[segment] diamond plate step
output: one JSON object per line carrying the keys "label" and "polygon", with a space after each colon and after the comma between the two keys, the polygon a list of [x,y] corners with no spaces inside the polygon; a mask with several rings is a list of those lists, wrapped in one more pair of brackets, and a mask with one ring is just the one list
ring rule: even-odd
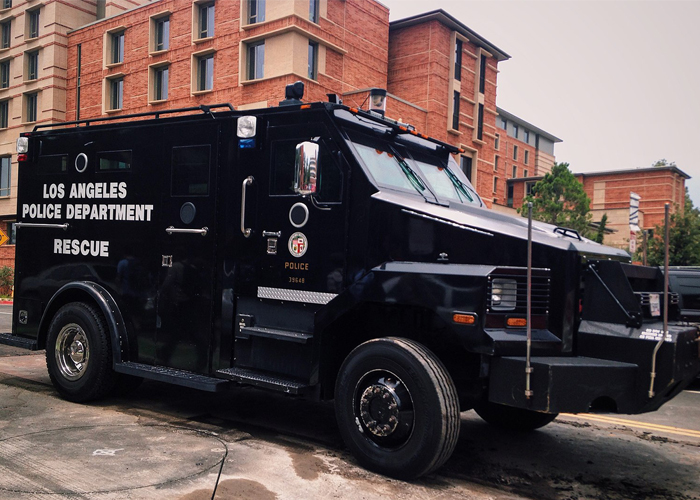
{"label": "diamond plate step", "polygon": [[298,332],[260,327],[241,327],[239,333],[236,334],[236,338],[243,339],[247,339],[252,336],[269,338],[278,340],[287,341],[304,344],[308,343],[313,337],[313,335],[304,333]]}
{"label": "diamond plate step", "polygon": [[131,362],[115,364],[114,369],[117,373],[121,373],[145,378],[210,392],[220,392],[227,388],[231,384],[226,380],[224,380],[181,370],[166,367],[154,366]]}
{"label": "diamond plate step", "polygon": [[231,368],[218,370],[216,373],[217,376],[245,384],[295,395],[300,395],[305,393],[310,388],[306,384],[296,381],[282,378],[242,368],[233,367]]}

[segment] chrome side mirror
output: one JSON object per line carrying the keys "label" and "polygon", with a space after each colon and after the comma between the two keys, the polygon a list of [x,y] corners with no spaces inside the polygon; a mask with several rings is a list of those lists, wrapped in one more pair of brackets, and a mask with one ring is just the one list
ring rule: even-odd
{"label": "chrome side mirror", "polygon": [[313,142],[305,141],[296,146],[294,189],[295,193],[302,195],[308,195],[316,193],[317,188],[317,184],[319,152],[319,145]]}

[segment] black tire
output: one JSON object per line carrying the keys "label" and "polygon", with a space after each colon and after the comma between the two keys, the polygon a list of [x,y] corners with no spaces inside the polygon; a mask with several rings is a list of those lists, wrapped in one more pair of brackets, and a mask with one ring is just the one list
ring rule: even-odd
{"label": "black tire", "polygon": [[61,307],[50,323],[47,340],[46,361],[50,378],[54,386],[63,398],[75,402],[85,402],[103,397],[114,387],[115,375],[112,369],[112,351],[107,327],[103,316],[95,306],[80,302],[74,302]]}
{"label": "black tire", "polygon": [[401,479],[411,479],[432,472],[444,464],[451,455],[457,442],[460,426],[460,413],[457,393],[453,381],[441,361],[429,350],[417,342],[400,338],[381,338],[366,342],[352,351],[345,360],[340,370],[335,389],[335,412],[340,431],[345,443],[362,465],[370,470]]}
{"label": "black tire", "polygon": [[545,413],[498,404],[486,401],[475,405],[475,411],[481,418],[490,424],[506,429],[525,432],[534,430],[542,427],[552,422],[558,415],[558,413]]}

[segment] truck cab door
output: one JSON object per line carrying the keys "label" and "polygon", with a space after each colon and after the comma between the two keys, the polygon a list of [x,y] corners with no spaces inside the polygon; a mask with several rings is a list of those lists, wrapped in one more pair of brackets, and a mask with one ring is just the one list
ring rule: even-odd
{"label": "truck cab door", "polygon": [[[338,148],[323,123],[278,126],[267,125],[265,146],[257,153],[240,152],[241,173],[238,186],[242,186],[246,200],[242,213],[245,223],[236,237],[241,257],[237,299],[237,335],[241,335],[241,321],[259,327],[291,332],[312,335],[314,313],[343,290],[345,273],[347,201],[345,197],[346,166]],[[303,196],[295,192],[293,186],[297,145],[305,141],[312,141],[319,145],[319,158],[316,194]],[[256,360],[270,356],[242,353],[250,343],[246,337],[243,342],[236,341],[236,364],[244,366],[248,357],[252,360],[247,366],[261,368]],[[275,367],[262,366],[263,369],[277,371]]]}
{"label": "truck cab door", "polygon": [[162,208],[159,231],[160,251],[156,256],[162,261],[157,300],[156,364],[205,374],[209,369],[209,355],[212,338],[213,293],[216,244],[216,194],[218,155],[218,124],[214,122],[198,122],[195,127],[191,124],[171,125],[164,133],[164,174],[162,178]]}

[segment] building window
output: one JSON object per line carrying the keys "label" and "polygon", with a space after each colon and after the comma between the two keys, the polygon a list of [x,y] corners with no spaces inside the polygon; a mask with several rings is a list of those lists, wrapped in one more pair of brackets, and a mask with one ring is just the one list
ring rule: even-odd
{"label": "building window", "polygon": [[527,165],[529,162],[529,152],[530,151],[526,150],[524,152],[524,163]]}
{"label": "building window", "polygon": [[123,78],[116,78],[108,80],[109,88],[109,103],[108,110],[118,110],[122,109],[123,103]]}
{"label": "building window", "polygon": [[315,42],[309,42],[308,53],[308,75],[309,79],[316,80],[318,76],[318,44]]}
{"label": "building window", "polygon": [[213,89],[214,73],[214,53],[197,57],[197,78],[196,91],[208,91]]}
{"label": "building window", "polygon": [[265,21],[265,0],[247,0],[248,5],[248,24],[260,23]]}
{"label": "building window", "polygon": [[477,139],[479,140],[483,140],[483,128],[484,108],[484,104],[480,103],[478,106],[478,112],[477,135]]}
{"label": "building window", "polygon": [[499,156],[496,155],[494,158],[494,171],[497,171],[498,169]]}
{"label": "building window", "polygon": [[524,129],[524,139],[523,139],[525,143],[529,143],[530,137],[530,132],[528,129]]}
{"label": "building window", "polygon": [[119,32],[110,34],[110,42],[111,46],[110,59],[110,64],[115,64],[122,63],[124,58],[124,30]]}
{"label": "building window", "polygon": [[483,94],[485,92],[486,60],[487,60],[486,56],[482,54],[480,57],[480,62],[479,85],[479,92]]}
{"label": "building window", "polygon": [[494,177],[493,184],[493,192],[496,193],[498,186],[498,177]]}
{"label": "building window", "polygon": [[508,185],[507,190],[507,205],[509,208],[513,208],[513,194],[514,188],[512,185]]}
{"label": "building window", "polygon": [[523,177],[526,177],[524,178],[528,177],[528,171],[526,168],[523,172]]}
{"label": "building window", "polygon": [[157,19],[154,22],[154,43],[153,47],[154,51],[163,51],[169,49],[170,25],[170,19],[168,15]]}
{"label": "building window", "polygon": [[500,118],[500,128],[504,129],[502,130],[507,130],[507,121],[505,118],[501,117]]}
{"label": "building window", "polygon": [[215,6],[214,2],[210,2],[198,5],[198,38],[208,38],[214,36],[214,28]]}
{"label": "building window", "polygon": [[28,18],[28,25],[27,38],[37,38],[39,35],[40,9],[36,9],[27,12]]}
{"label": "building window", "polygon": [[10,59],[5,61],[0,62],[0,88],[3,89],[9,88],[10,82]]}
{"label": "building window", "polygon": [[495,138],[494,147],[495,150],[499,150],[500,146],[500,134],[495,134]]}
{"label": "building window", "polygon": [[519,127],[518,125],[514,123],[512,127],[513,133],[513,137],[517,139],[519,135]]}
{"label": "building window", "polygon": [[517,162],[518,156],[518,147],[519,146],[515,145],[513,147],[513,160],[516,160]]}
{"label": "building window", "polygon": [[462,40],[457,39],[455,45],[455,57],[454,76],[455,80],[461,81],[462,54]]}
{"label": "building window", "polygon": [[153,69],[153,100],[155,101],[168,100],[168,90],[169,68],[168,66],[164,66]]}
{"label": "building window", "polygon": [[38,71],[39,63],[38,64],[39,57],[39,51],[34,51],[25,53],[26,63],[26,76],[25,80],[36,80],[38,77]]}
{"label": "building window", "polygon": [[461,168],[464,173],[470,182],[472,182],[472,170],[473,158],[469,156],[461,156]]}
{"label": "building window", "polygon": [[264,61],[265,47],[264,41],[256,44],[252,44],[248,46],[247,74],[248,80],[252,80],[259,79],[264,77]]}
{"label": "building window", "polygon": [[25,100],[25,123],[33,122],[37,121],[38,111],[38,93],[31,93],[29,94],[25,94],[24,98]]}
{"label": "building window", "polygon": [[319,8],[320,0],[309,0],[309,20],[315,23],[319,23]]}
{"label": "building window", "polygon": [[4,11],[4,9],[8,9],[12,7],[12,0],[2,0],[2,7],[1,7]]}
{"label": "building window", "polygon": [[525,187],[526,195],[526,196],[530,196],[532,194],[532,190],[535,184],[536,183],[529,182],[531,183],[526,183]]}
{"label": "building window", "polygon": [[1,31],[0,48],[5,49],[10,48],[11,44],[11,28],[12,20],[7,20],[1,24]]}
{"label": "building window", "polygon": [[459,130],[459,125],[460,103],[460,93],[454,90],[453,101],[453,108],[452,125],[452,129]]}
{"label": "building window", "polygon": [[512,178],[517,178],[517,166],[515,165],[513,165],[512,170]]}
{"label": "building window", "polygon": [[0,160],[0,196],[5,197],[10,196],[11,182],[11,157],[2,157]]}
{"label": "building window", "polygon": [[5,100],[0,102],[0,128],[4,129],[8,127],[9,121],[9,100]]}

